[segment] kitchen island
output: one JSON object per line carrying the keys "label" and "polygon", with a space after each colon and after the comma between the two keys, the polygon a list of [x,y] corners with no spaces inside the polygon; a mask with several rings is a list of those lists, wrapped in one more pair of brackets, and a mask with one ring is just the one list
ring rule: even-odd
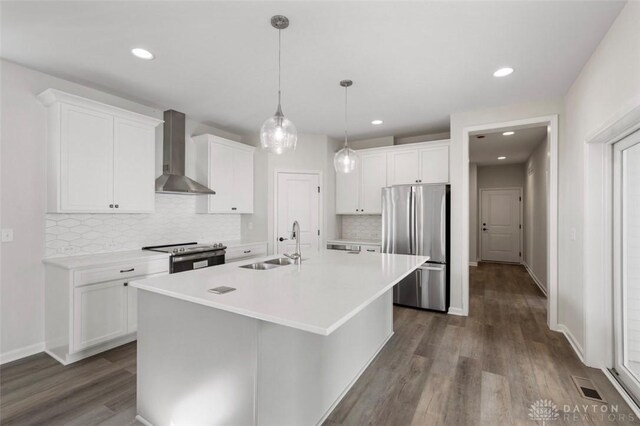
{"label": "kitchen island", "polygon": [[[359,253],[324,250],[304,254],[302,264],[280,266],[265,270],[246,269],[240,266],[280,257],[275,256],[131,282],[138,290],[138,367],[137,410],[139,421],[154,425],[313,425],[322,422],[393,334],[392,288],[399,281],[428,260],[425,256]],[[215,294],[207,290],[220,286],[234,287],[234,292]]]}

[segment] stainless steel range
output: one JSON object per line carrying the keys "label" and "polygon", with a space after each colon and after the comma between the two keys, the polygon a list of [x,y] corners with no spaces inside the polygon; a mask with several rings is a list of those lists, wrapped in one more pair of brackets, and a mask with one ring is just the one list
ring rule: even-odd
{"label": "stainless steel range", "polygon": [[204,244],[199,244],[195,242],[167,245],[143,247],[143,250],[162,252],[170,254],[170,273],[180,272],[209,267],[225,263],[225,251],[226,247],[222,243]]}

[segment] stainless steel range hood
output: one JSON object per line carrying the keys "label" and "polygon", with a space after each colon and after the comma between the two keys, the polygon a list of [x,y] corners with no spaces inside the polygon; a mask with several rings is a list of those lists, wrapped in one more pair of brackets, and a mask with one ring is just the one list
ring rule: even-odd
{"label": "stainless steel range hood", "polygon": [[215,194],[215,191],[185,176],[185,114],[172,110],[166,110],[164,114],[163,160],[163,174],[155,180],[155,188],[157,193],[190,194]]}

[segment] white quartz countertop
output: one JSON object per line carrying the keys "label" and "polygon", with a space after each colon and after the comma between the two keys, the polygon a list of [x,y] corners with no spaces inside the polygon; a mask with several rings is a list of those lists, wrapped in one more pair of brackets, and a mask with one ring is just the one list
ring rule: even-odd
{"label": "white quartz countertop", "polygon": [[170,254],[143,250],[134,250],[105,253],[101,253],[86,255],[47,258],[43,259],[44,263],[58,266],[67,269],[75,269],[117,263],[136,261],[142,260],[169,259]]}
{"label": "white quartz countertop", "polygon": [[[302,265],[289,265],[267,270],[253,270],[238,267],[246,264],[279,257],[275,255],[251,260],[129,282],[132,287],[278,324],[322,335],[328,335],[390,289],[398,282],[429,259],[425,256],[418,256],[371,253],[350,254],[343,251],[323,250],[318,252],[304,252]],[[219,295],[208,292],[208,289],[219,286],[235,287],[235,291]]]}
{"label": "white quartz countertop", "polygon": [[381,246],[381,240],[365,239],[330,239],[326,241],[329,244],[345,244],[364,245],[368,245]]}

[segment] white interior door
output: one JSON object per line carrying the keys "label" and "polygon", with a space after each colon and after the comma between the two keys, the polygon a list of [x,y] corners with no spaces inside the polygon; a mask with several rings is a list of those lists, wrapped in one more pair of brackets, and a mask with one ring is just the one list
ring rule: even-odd
{"label": "white interior door", "polygon": [[494,189],[490,190],[481,190],[481,260],[504,262],[520,262],[520,238],[521,194],[520,189]]}
{"label": "white interior door", "polygon": [[638,212],[640,208],[640,132],[636,132],[614,146],[614,299],[615,355],[614,365],[617,376],[636,399],[640,401],[640,216]]}
{"label": "white interior door", "polygon": [[301,233],[300,238],[302,253],[306,249],[316,250],[320,248],[319,223],[320,194],[318,189],[320,185],[319,173],[291,173],[277,172],[276,228],[275,232],[277,253],[293,253],[295,249],[295,241],[291,239],[292,224],[297,220],[300,226]]}

